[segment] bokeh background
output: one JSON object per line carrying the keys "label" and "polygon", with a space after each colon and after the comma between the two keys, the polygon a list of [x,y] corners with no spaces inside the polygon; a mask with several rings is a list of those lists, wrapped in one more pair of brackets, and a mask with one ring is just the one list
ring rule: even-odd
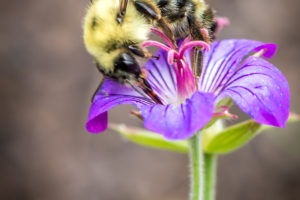
{"label": "bokeh background", "polygon": [[[12,0],[1,0],[0,7],[0,107],[0,199],[7,200],[84,200],[183,200],[187,198],[189,188],[187,156],[140,147],[125,141],[116,134],[107,132],[97,135],[87,133],[84,126],[88,113],[90,98],[101,77],[97,71],[90,56],[85,51],[82,40],[82,20],[89,0],[83,0],[28,0],[24,1]],[[219,158],[218,179],[218,200],[300,200],[300,141],[299,124],[291,124],[285,130],[275,129],[259,136],[249,144],[237,152]],[[291,90],[291,110],[300,113],[299,47],[300,43],[299,12],[300,0],[206,0],[218,11],[218,15],[228,17],[231,21],[231,26],[224,29],[219,38],[246,38],[275,43],[280,47],[277,55],[272,61],[286,76],[289,81]],[[109,113],[111,121],[141,126],[138,120],[127,113],[134,107],[120,106]]]}

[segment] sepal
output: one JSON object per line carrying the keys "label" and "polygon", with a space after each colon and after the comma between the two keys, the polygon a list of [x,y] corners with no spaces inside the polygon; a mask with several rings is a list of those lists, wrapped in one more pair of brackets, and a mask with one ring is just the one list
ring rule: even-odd
{"label": "sepal", "polygon": [[129,127],[124,125],[114,124],[109,124],[109,129],[114,131],[118,133],[123,136],[123,137],[129,141],[142,146],[171,151],[182,153],[186,153],[189,151],[189,147],[187,142],[186,140],[182,140],[174,141],[166,140],[162,135],[149,131],[145,129],[134,127]]}
{"label": "sepal", "polygon": [[[232,152],[238,149],[243,146],[249,142],[259,133],[265,130],[271,129],[275,127],[272,126],[262,125],[258,123],[253,120],[249,120],[232,126],[227,127],[227,128],[220,132],[209,129],[203,131],[203,147],[205,152],[209,153],[220,154],[224,154]],[[296,122],[300,121],[300,117],[295,114],[290,114],[289,118],[287,122],[289,123]]]}
{"label": "sepal", "polygon": [[[263,131],[268,130],[276,127],[264,125],[259,124],[253,120],[244,121],[244,122],[228,127],[225,130],[223,126],[222,120],[218,120],[210,127],[202,131],[202,144],[204,152],[208,153],[219,154],[224,154],[229,153],[236,150],[240,148],[252,140],[255,136]],[[163,136],[145,129],[116,124],[109,124],[109,129],[120,134],[122,136],[129,141],[139,145],[152,148],[181,153],[189,153],[189,148],[188,141],[186,140],[170,141],[165,139]],[[287,122],[288,123],[300,122],[300,116],[295,114],[291,113]]]}

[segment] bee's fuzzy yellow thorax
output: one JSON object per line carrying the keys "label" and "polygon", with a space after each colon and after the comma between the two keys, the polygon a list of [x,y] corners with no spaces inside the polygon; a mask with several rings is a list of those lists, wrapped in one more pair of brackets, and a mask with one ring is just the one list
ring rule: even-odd
{"label": "bee's fuzzy yellow thorax", "polygon": [[119,25],[116,19],[119,8],[119,0],[95,0],[89,7],[86,16],[84,20],[84,42],[87,49],[89,53],[93,55],[96,60],[105,68],[112,68],[113,60],[118,53],[123,50],[117,49],[113,52],[109,52],[108,48],[111,42],[118,43],[122,44],[127,41],[130,41],[138,44],[148,39],[148,35],[150,31],[150,25],[148,21],[137,11],[133,4],[133,1],[129,1],[126,13],[123,22]]}

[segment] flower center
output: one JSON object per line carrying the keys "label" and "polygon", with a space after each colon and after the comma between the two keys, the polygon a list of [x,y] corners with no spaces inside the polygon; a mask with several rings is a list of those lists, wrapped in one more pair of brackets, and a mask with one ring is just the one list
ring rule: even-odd
{"label": "flower center", "polygon": [[[152,31],[162,37],[166,41],[167,45],[163,44],[159,42],[150,40],[143,43],[143,47],[151,46],[155,46],[161,48],[159,49],[165,50],[168,54],[168,64],[172,66],[174,69],[176,76],[177,89],[177,93],[178,97],[176,103],[183,103],[186,99],[191,97],[197,88],[197,84],[195,81],[195,76],[192,71],[192,68],[189,63],[185,56],[191,56],[191,52],[187,51],[194,47],[199,46],[204,48],[209,52],[209,46],[206,42],[200,41],[190,41],[189,37],[184,40],[177,51],[174,46],[170,40],[160,31],[156,29],[152,29]],[[202,67],[200,66],[194,66],[197,67]]]}

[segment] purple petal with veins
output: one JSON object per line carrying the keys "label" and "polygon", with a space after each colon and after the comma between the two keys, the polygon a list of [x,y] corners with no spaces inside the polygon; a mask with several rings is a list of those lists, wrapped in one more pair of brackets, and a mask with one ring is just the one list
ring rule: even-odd
{"label": "purple petal with veins", "polygon": [[243,64],[227,81],[219,94],[218,99],[221,99],[227,96],[231,97],[241,109],[259,123],[273,126],[284,127],[288,118],[289,112],[290,96],[288,83],[283,74],[270,63],[258,57],[250,57],[245,60]]}
{"label": "purple petal with veins", "polygon": [[264,55],[269,58],[273,56],[276,50],[276,45],[272,44],[264,44],[260,42],[256,41],[240,39],[232,39],[230,40],[224,40],[211,44],[211,52],[204,52],[202,74],[198,84],[201,91],[210,92],[216,92],[217,90],[231,74],[235,72],[243,60],[247,56],[252,52],[256,52],[263,49],[267,49]]}
{"label": "purple petal with veins", "polygon": [[102,86],[101,90],[97,94],[94,99],[94,101],[91,106],[89,115],[88,120],[86,124],[86,127],[89,132],[96,133],[103,131],[107,128],[107,111],[113,107],[122,104],[131,104],[136,106],[145,105],[149,105],[154,104],[150,98],[146,98],[142,96],[132,88],[121,84],[117,82],[107,79]]}
{"label": "purple petal with veins", "polygon": [[212,116],[214,109],[214,95],[209,93],[202,93],[198,91],[189,99],[186,99],[186,103],[178,105],[170,104],[166,106],[160,105],[159,104],[150,106],[142,106],[141,111],[144,118],[144,126],[149,130],[163,134],[167,139],[176,140],[189,138],[196,132],[206,125],[210,120]]}
{"label": "purple petal with veins", "polygon": [[170,102],[175,102],[177,98],[177,86],[176,75],[174,71],[174,68],[168,64],[167,52],[163,51],[164,50],[160,50],[154,55],[159,56],[161,56],[159,60],[154,59],[150,60],[146,63],[144,67],[147,71],[147,80],[150,84],[152,88],[157,94],[165,104],[172,103]]}
{"label": "purple petal with veins", "polygon": [[242,110],[248,114],[255,120],[260,123],[275,126],[284,127],[288,117],[290,97],[288,83],[281,72],[268,62],[260,58],[253,56],[248,56],[253,52],[258,52],[263,50],[262,55],[267,58],[271,58],[275,54],[276,48],[276,44],[264,44],[258,41],[242,40],[224,40],[211,45],[211,52],[204,52],[204,60],[203,73],[199,81],[199,85],[200,91],[213,92],[217,98],[215,103],[227,96],[231,97]]}

